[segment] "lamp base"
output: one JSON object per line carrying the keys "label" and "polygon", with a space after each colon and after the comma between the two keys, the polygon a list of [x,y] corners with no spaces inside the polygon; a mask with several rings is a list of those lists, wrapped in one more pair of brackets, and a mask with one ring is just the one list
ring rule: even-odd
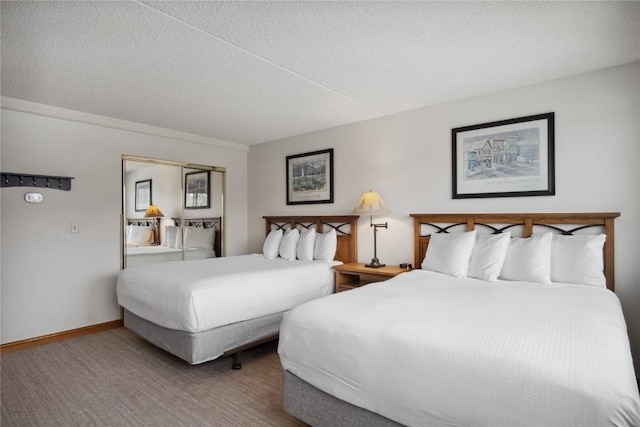
{"label": "lamp base", "polygon": [[369,264],[365,264],[365,267],[374,268],[378,268],[386,266],[384,265],[386,264],[381,264],[377,258],[373,258]]}

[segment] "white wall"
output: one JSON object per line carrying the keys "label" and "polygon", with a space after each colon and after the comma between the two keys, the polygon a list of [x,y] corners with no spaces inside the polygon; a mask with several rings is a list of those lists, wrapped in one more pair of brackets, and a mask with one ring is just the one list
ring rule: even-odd
{"label": "white wall", "polygon": [[[640,66],[636,63],[629,65],[412,111],[251,147],[249,158],[249,251],[260,251],[264,230],[261,215],[292,214],[350,214],[362,192],[372,189],[380,193],[392,212],[387,219],[390,228],[378,231],[378,258],[389,265],[413,261],[412,225],[409,214],[428,212],[560,212],[619,211],[622,215],[616,221],[616,292],[622,302],[636,359],[640,361],[640,265],[639,235],[640,178],[639,173]],[[451,128],[542,113],[555,112],[556,196],[452,200],[451,195]],[[285,156],[324,149],[334,148],[335,195],[333,204],[286,206]],[[366,218],[359,223],[359,261],[369,261],[373,255],[373,237]]]}
{"label": "white wall", "polygon": [[[132,161],[127,161],[127,171],[125,175],[125,204],[126,218],[144,218],[145,211],[140,212],[135,210],[135,186],[137,181],[151,180],[151,192],[152,203],[158,207],[167,219],[180,216],[182,207],[181,172],[181,167],[170,165],[161,165],[149,163],[144,163]],[[136,169],[130,170],[131,164],[136,165]]]}
{"label": "white wall", "polygon": [[[116,299],[115,285],[120,266],[120,225],[122,183],[121,158],[123,154],[226,167],[226,253],[230,255],[246,253],[247,193],[247,151],[221,148],[140,133],[3,109],[1,120],[1,167],[3,172],[74,176],[71,192],[48,189],[37,189],[45,196],[41,204],[28,204],[22,199],[28,190],[22,187],[3,188],[1,192],[1,341],[6,343],[109,321],[121,318]],[[80,234],[70,234],[70,222],[80,222]],[[47,110],[46,106],[39,105],[38,110]]]}

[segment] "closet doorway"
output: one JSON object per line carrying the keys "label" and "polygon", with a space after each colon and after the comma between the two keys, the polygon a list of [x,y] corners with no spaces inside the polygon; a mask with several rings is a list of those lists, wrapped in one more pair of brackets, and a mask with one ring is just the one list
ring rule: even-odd
{"label": "closet doorway", "polygon": [[121,267],[126,268],[140,265],[224,256],[224,212],[225,168],[216,166],[200,165],[128,155],[122,155],[122,164]]}

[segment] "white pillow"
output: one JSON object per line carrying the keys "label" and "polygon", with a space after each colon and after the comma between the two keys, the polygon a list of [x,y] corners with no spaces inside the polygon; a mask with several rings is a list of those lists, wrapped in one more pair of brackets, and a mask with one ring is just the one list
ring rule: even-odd
{"label": "white pillow", "polygon": [[212,228],[190,227],[186,227],[185,232],[184,247],[187,249],[197,248],[202,249],[212,249],[214,244],[215,236],[215,230]]}
{"label": "white pillow", "polygon": [[282,229],[277,229],[270,232],[265,239],[263,246],[263,252],[264,256],[268,259],[275,259],[278,255],[280,244],[283,237]]}
{"label": "white pillow", "polygon": [[552,233],[546,233],[539,235],[534,235],[528,238],[512,238],[510,242],[500,276],[500,279],[516,281],[550,283],[551,279],[550,267],[551,261],[551,247]]}
{"label": "white pillow", "polygon": [[606,279],[604,275],[603,248],[607,235],[601,234],[599,235],[554,235],[551,242],[551,282],[575,283],[602,287],[606,287]]}
{"label": "white pillow", "polygon": [[425,257],[422,263],[422,269],[439,272],[457,277],[466,277],[468,272],[470,259],[475,242],[476,231],[454,233],[432,233]]}
{"label": "white pillow", "polygon": [[154,242],[154,235],[152,227],[131,225],[129,228],[129,232],[128,236],[127,243],[136,244],[146,244]]}
{"label": "white pillow", "polygon": [[316,236],[316,230],[313,228],[309,229],[303,229],[300,234],[299,241],[298,239],[296,254],[297,258],[301,260],[310,261],[314,259],[314,252]]}
{"label": "white pillow", "polygon": [[507,250],[510,242],[510,231],[497,234],[477,234],[469,265],[468,276],[488,281],[496,281],[499,276],[506,257]]}
{"label": "white pillow", "polygon": [[176,237],[179,230],[180,229],[176,226],[165,226],[165,230],[164,237],[161,244],[164,246],[171,248],[175,248],[176,246]]}
{"label": "white pillow", "polygon": [[317,233],[316,235],[314,247],[314,260],[331,261],[334,259],[337,249],[337,235],[336,230],[332,228],[329,232],[325,233]]}
{"label": "white pillow", "polygon": [[287,260],[292,261],[296,259],[296,255],[297,245],[300,235],[299,231],[295,228],[286,231],[281,241],[279,248],[279,253],[280,257]]}
{"label": "white pillow", "polygon": [[[179,249],[183,249],[182,243],[183,245],[183,228],[179,227],[178,226],[176,233],[176,240],[175,240],[173,248]],[[185,232],[186,234],[186,227],[184,227]]]}

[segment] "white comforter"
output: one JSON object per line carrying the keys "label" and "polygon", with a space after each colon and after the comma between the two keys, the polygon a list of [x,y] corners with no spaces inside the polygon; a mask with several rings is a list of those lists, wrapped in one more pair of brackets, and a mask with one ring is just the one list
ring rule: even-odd
{"label": "white comforter", "polygon": [[488,282],[472,279],[458,279],[436,273],[416,270],[389,280],[303,304],[285,315],[281,328],[279,350],[283,368],[327,393],[406,425],[419,426],[581,426],[640,426],[640,404],[624,319],[617,296],[606,289],[575,285],[546,285],[517,282]]}
{"label": "white comforter", "polygon": [[283,311],[309,300],[330,294],[333,290],[334,283],[332,266],[340,262],[306,261],[289,261],[279,258],[270,260],[259,254],[165,263],[128,268],[119,273],[117,285],[118,302],[121,306],[140,317],[166,328],[196,333],[224,325]]}

